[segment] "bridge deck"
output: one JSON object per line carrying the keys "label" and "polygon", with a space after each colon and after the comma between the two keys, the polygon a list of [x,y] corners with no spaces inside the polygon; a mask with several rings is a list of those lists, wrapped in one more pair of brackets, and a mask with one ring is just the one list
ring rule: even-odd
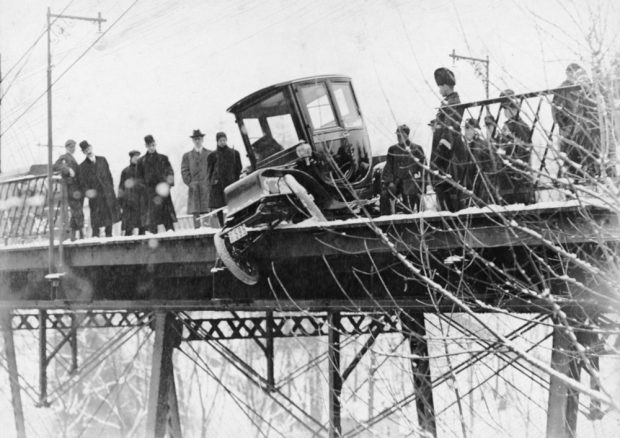
{"label": "bridge deck", "polygon": [[[216,260],[212,228],[144,236],[88,239],[64,244],[65,274],[56,300],[51,299],[49,286],[44,277],[47,273],[48,247],[43,243],[0,247],[0,305],[12,307],[67,308],[162,308],[254,310],[274,308],[287,309],[303,308],[322,309],[338,306],[357,310],[382,306],[412,307],[428,305],[428,286],[394,275],[380,277],[380,271],[394,262],[390,248],[379,239],[371,223],[394,238],[400,251],[413,248],[433,255],[437,269],[443,270],[448,276],[457,269],[447,261],[451,255],[463,256],[469,250],[482,251],[488,259],[506,266],[533,249],[542,254],[553,244],[567,248],[599,242],[617,242],[620,238],[620,227],[616,213],[601,203],[581,204],[575,201],[524,206],[488,207],[484,209],[469,209],[456,213],[432,212],[367,219],[362,218],[324,223],[307,222],[283,227],[269,233],[254,246],[253,255],[259,262],[262,274],[260,283],[253,288],[239,283],[227,271],[217,270],[212,273]],[[502,305],[525,311],[534,305],[531,300],[505,300]],[[484,288],[478,288],[481,299],[493,299]]]}

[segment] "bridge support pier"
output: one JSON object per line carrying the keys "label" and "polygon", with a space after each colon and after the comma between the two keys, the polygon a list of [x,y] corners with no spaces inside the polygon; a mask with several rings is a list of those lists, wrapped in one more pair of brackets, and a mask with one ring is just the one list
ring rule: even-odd
{"label": "bridge support pier", "polygon": [[[576,431],[579,401],[579,393],[551,375],[549,392],[547,418],[547,438],[572,438],[576,437]],[[579,382],[581,369],[579,361],[575,356],[575,347],[572,343],[566,330],[558,320],[554,320],[551,364],[552,368]]]}
{"label": "bridge support pier", "polygon": [[174,348],[180,344],[181,338],[181,328],[173,313],[160,311],[154,314],[153,328],[155,333],[152,361],[148,404],[146,438],[163,438],[167,436],[174,438],[182,438],[174,375],[173,354]]}
{"label": "bridge support pier", "polygon": [[328,372],[329,394],[329,438],[338,438],[342,436],[341,423],[341,405],[340,396],[342,388],[342,376],[340,372],[340,312],[330,312],[328,316]]}
{"label": "bridge support pier", "polygon": [[26,434],[24,416],[19,382],[18,377],[18,371],[13,332],[11,325],[11,312],[7,310],[2,312],[0,316],[3,333],[6,358],[7,358],[7,367],[9,378],[12,402],[15,422],[16,434],[17,438],[26,438]]}
{"label": "bridge support pier", "polygon": [[407,329],[405,334],[408,338],[409,346],[412,357],[411,362],[417,414],[419,427],[429,436],[436,437],[436,427],[432,385],[430,365],[426,335],[424,313],[420,312],[411,312],[401,319],[403,326]]}

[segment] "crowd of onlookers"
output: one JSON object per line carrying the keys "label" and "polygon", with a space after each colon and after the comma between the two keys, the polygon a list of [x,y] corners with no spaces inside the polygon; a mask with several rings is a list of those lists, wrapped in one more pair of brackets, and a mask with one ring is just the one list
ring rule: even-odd
{"label": "crowd of onlookers", "polygon": [[[170,194],[170,189],[175,183],[174,171],[167,156],[157,152],[157,143],[151,134],[144,137],[146,152],[142,154],[136,150],[129,151],[130,163],[121,173],[117,194],[108,163],[104,156],[95,155],[93,146],[85,140],[78,144],[86,158],[79,164],[75,156],[76,144],[75,140],[67,140],[65,144],[66,152],[55,162],[53,170],[60,173],[65,183],[70,216],[69,226],[72,240],[84,238],[84,199],[88,200],[90,223],[94,236],[99,236],[102,228],[107,236],[112,236],[112,225],[120,220],[123,235],[152,233],[156,233],[160,225],[166,230],[173,230],[177,218]],[[239,153],[228,146],[226,134],[220,131],[216,136],[217,147],[214,151],[204,148],[204,134],[199,130],[194,130],[191,136],[194,148],[183,155],[181,167],[181,178],[188,187],[188,213],[193,215],[195,228],[200,226],[202,216],[212,212],[214,221],[221,227],[223,220],[221,208],[225,205],[224,187],[239,179],[242,168]]]}
{"label": "crowd of onlookers", "polygon": [[[433,74],[443,100],[435,118],[429,124],[433,134],[430,158],[428,163],[422,147],[409,140],[410,128],[403,124],[396,129],[397,143],[389,147],[381,178],[380,213],[387,214],[402,211],[419,211],[422,195],[432,186],[439,210],[457,211],[471,205],[534,203],[534,189],[530,169],[534,124],[530,127],[521,117],[521,100],[510,89],[500,92],[500,105],[505,121],[500,129],[497,118],[489,114],[484,117],[485,133],[480,130],[479,119],[469,118],[462,123],[464,110],[455,89],[456,81],[453,72],[446,68],[439,68]],[[54,170],[61,174],[66,184],[72,239],[82,238],[84,234],[84,199],[88,200],[93,236],[98,236],[103,228],[106,236],[112,236],[112,225],[120,220],[124,235],[156,233],[160,225],[171,231],[177,219],[169,190],[175,183],[174,172],[167,156],[157,152],[155,140],[151,134],[144,137],[146,153],[135,150],[129,151],[130,163],[121,173],[117,194],[114,188],[109,166],[105,158],[94,154],[93,146],[85,140],[78,143],[85,157],[79,165],[75,157],[76,142],[68,139],[65,145],[66,151],[54,164]],[[560,150],[564,156],[563,175],[569,178],[583,179],[598,172],[600,134],[597,109],[591,85],[583,68],[571,63],[566,70],[566,81],[555,92],[552,103],[552,116],[560,134]],[[182,180],[188,187],[188,213],[192,215],[195,227],[199,227],[203,216],[210,216],[210,225],[223,226],[224,188],[239,179],[242,169],[239,152],[228,147],[226,133],[216,133],[216,150],[208,150],[203,146],[204,134],[199,130],[194,130],[191,136],[194,148],[183,155],[181,167]]]}
{"label": "crowd of onlookers", "polygon": [[[381,179],[382,185],[380,208],[382,215],[400,211],[419,211],[421,197],[430,186],[434,189],[438,209],[454,211],[473,205],[531,203],[535,201],[532,174],[530,170],[532,150],[532,138],[535,122],[530,127],[521,117],[521,101],[511,89],[500,92],[501,108],[506,119],[502,127],[498,127],[498,119],[489,114],[484,117],[485,133],[480,132],[479,119],[469,118],[462,124],[464,109],[458,106],[460,99],[455,89],[456,81],[453,72],[445,68],[439,68],[433,74],[443,100],[435,118],[429,124],[433,133],[430,160],[428,164],[422,147],[409,140],[410,128],[403,124],[396,129],[397,143],[389,148]],[[566,79],[555,92],[551,103],[553,120],[558,129],[563,160],[563,176],[580,182],[599,173],[600,131],[596,101],[593,88],[583,68],[574,62],[566,68]]]}

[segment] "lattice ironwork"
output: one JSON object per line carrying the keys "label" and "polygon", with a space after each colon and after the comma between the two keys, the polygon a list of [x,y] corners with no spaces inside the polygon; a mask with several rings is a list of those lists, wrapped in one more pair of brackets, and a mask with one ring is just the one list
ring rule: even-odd
{"label": "lattice ironwork", "polygon": [[[109,328],[143,326],[149,322],[145,316],[148,312],[142,311],[94,311],[72,312],[61,311],[63,312],[47,312],[46,319],[46,329],[68,330],[75,327],[75,323],[80,328]],[[11,320],[11,326],[13,330],[39,330],[40,322],[39,312],[22,312],[12,313]]]}
{"label": "lattice ironwork", "polygon": [[[267,316],[195,319],[190,317],[183,319],[186,327],[183,339],[187,341],[204,340],[215,340],[259,338],[266,338],[270,336],[275,338],[319,336],[326,336],[329,328],[327,313],[318,313],[314,314],[282,315],[273,316],[273,322],[270,334],[267,328]],[[382,326],[382,332],[400,332],[400,323],[396,314],[373,313],[343,313],[341,317],[341,332],[348,335],[371,334],[375,332],[378,325]]]}

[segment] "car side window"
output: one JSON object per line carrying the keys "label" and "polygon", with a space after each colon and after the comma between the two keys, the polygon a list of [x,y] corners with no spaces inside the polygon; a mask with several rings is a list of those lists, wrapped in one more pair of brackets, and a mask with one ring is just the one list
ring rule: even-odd
{"label": "car side window", "polygon": [[347,128],[355,128],[362,127],[363,124],[359,110],[353,95],[351,87],[349,83],[339,82],[341,83],[335,82],[332,86],[334,97],[345,126]]}
{"label": "car side window", "polygon": [[324,83],[317,83],[315,84],[305,85],[300,87],[302,99],[309,115],[313,126],[315,130],[331,128],[337,126],[335,115],[329,98],[327,88]]}

